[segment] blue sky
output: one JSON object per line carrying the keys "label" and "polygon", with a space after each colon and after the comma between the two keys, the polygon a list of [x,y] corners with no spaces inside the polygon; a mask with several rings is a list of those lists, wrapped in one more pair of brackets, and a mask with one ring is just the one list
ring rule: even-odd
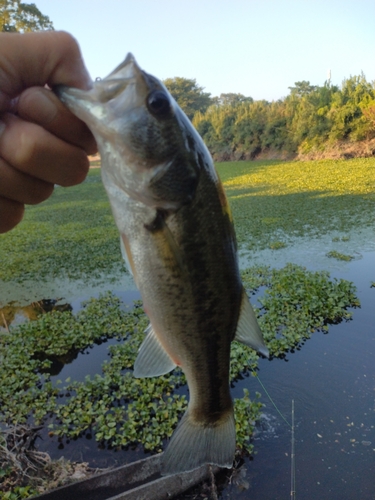
{"label": "blue sky", "polygon": [[42,13],[49,16],[56,29],[63,29],[73,34],[79,43],[91,77],[104,77],[118,65],[129,51],[133,53],[142,68],[160,79],[177,76],[193,78],[214,96],[224,92],[238,92],[256,99],[276,100],[285,96],[296,81],[309,80],[311,84],[322,85],[331,69],[332,83],[340,85],[343,79],[363,72],[369,81],[375,80],[375,0],[59,0],[33,0]]}

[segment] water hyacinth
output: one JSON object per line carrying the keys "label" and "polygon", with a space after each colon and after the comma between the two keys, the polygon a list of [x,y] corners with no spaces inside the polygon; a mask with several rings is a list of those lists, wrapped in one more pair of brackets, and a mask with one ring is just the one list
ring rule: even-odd
{"label": "water hyacinth", "polygon": [[[140,442],[146,450],[162,451],[164,439],[170,437],[187,404],[186,396],[179,389],[187,384],[183,374],[178,368],[169,375],[138,380],[132,376],[132,368],[148,322],[140,303],[128,312],[118,298],[109,292],[99,298],[88,301],[78,313],[53,311],[42,315],[36,320],[11,328],[9,333],[1,336],[0,351],[0,398],[2,402],[0,421],[11,425],[33,421],[37,425],[48,425],[53,434],[66,438],[75,438],[91,432],[97,441],[113,447],[123,447]],[[308,272],[299,266],[289,265],[279,271],[260,266],[245,270],[242,276],[247,290],[253,292],[261,286],[267,287],[260,300],[259,320],[272,357],[281,357],[307,339],[316,330],[328,331],[328,324],[351,318],[347,308],[359,305],[353,285],[345,280],[330,280],[327,272]],[[87,377],[83,382],[66,380],[52,385],[49,373],[54,360],[64,360],[70,353],[84,350],[109,338],[116,338],[120,341],[109,348],[110,360],[103,362],[102,373]],[[257,398],[252,400],[246,392],[243,398],[235,402],[238,438],[237,447],[246,452],[252,452],[251,436],[254,423],[259,417],[261,404]],[[231,379],[233,383],[244,371],[257,372],[258,356],[254,351],[234,342],[231,353]],[[64,404],[60,403],[60,396],[64,396]]]}

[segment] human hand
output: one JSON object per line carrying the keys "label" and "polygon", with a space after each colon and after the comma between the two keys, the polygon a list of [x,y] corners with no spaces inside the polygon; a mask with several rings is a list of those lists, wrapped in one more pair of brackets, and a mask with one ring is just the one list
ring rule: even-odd
{"label": "human hand", "polygon": [[88,90],[91,86],[91,81],[81,57],[79,47],[72,36],[64,32],[47,31],[27,34],[0,33],[0,233],[10,230],[20,222],[23,216],[25,204],[37,204],[48,198],[52,193],[55,184],[70,186],[82,182],[87,174],[89,166],[87,155],[97,152],[95,140],[85,124],[74,116],[59,100],[49,88],[61,84]]}

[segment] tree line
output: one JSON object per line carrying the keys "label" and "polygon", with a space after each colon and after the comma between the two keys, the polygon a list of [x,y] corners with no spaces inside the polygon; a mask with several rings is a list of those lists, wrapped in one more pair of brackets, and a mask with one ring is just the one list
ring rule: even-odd
{"label": "tree line", "polygon": [[[327,80],[323,86],[312,85],[307,81],[296,82],[287,97],[276,101],[256,100],[238,93],[224,93],[217,97],[213,97],[197,84],[195,79],[177,77],[164,80],[165,85],[193,123],[216,159],[246,159],[255,157],[262,152],[307,153],[315,149],[321,149],[338,141],[346,141],[353,142],[375,138],[375,82],[368,82],[363,74],[345,79],[340,88]],[[22,32],[53,29],[53,25],[49,18],[41,13],[35,4],[27,4],[19,0],[0,0],[0,32]]]}
{"label": "tree line", "polygon": [[[340,88],[327,80],[323,86],[312,85],[307,81],[296,82],[287,97],[276,101],[254,100],[241,94],[222,94],[218,97],[213,97],[197,84],[195,80],[180,78],[168,79],[164,82],[181,107],[187,114],[206,143],[210,151],[216,158],[225,159],[233,158],[238,159],[253,158],[262,152],[270,151],[292,153],[307,153],[314,149],[321,149],[325,146],[340,141],[349,141],[353,142],[375,138],[375,82],[369,83],[362,74],[345,79]],[[185,84],[183,92],[181,83]]]}

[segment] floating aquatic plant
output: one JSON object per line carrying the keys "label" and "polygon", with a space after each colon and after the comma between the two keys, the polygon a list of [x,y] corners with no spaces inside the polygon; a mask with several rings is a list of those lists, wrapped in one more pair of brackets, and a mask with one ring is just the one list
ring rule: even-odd
{"label": "floating aquatic plant", "polygon": [[[186,384],[184,374],[178,368],[168,375],[153,378],[137,379],[132,376],[132,368],[148,321],[139,303],[130,312],[121,306],[121,301],[110,292],[97,299],[92,299],[84,304],[82,310],[75,315],[70,311],[53,311],[42,315],[37,319],[12,328],[0,338],[0,398],[3,403],[0,410],[0,421],[11,425],[30,422],[40,425],[48,424],[50,432],[62,438],[76,438],[87,433],[93,434],[98,442],[116,448],[141,443],[146,450],[160,451],[166,438],[170,437],[180,417],[186,409],[187,399],[178,389]],[[259,266],[243,272],[243,282],[250,293],[262,286],[266,287],[264,294],[260,299],[259,321],[272,356],[282,356],[305,340],[316,330],[327,331],[329,323],[351,318],[346,308],[359,305],[353,285],[345,280],[330,280],[327,272],[309,272],[298,266],[289,265],[279,270]],[[52,384],[49,374],[53,360],[63,360],[70,353],[86,349],[95,343],[114,337],[121,341],[109,348],[110,359],[103,362],[102,373],[87,377],[83,382],[67,380]],[[259,399],[251,400],[246,392],[243,398],[235,402],[238,437],[238,446],[248,452],[252,451],[250,440],[254,423],[258,418],[261,405]],[[230,376],[233,383],[245,371],[257,370],[258,355],[252,350],[235,342],[232,347]]]}
{"label": "floating aquatic plant", "polygon": [[269,161],[243,162],[226,162],[217,165],[233,212],[239,242],[251,249],[266,249],[269,241],[276,237],[275,230],[283,232],[284,236],[293,238],[297,236],[319,237],[332,231],[340,231],[346,233],[349,227],[371,227],[373,223],[373,204],[375,197],[373,188],[375,181],[375,160],[371,158],[359,158],[350,160],[295,161],[291,162]]}
{"label": "floating aquatic plant", "polygon": [[[373,211],[375,172],[373,158],[360,158],[351,160],[327,160],[311,162],[291,162],[269,161],[223,163],[216,165],[228,195],[234,218],[238,240],[250,249],[268,248],[270,241],[279,240],[279,236],[275,231],[282,232],[284,237],[309,236],[314,237],[333,231],[347,232],[348,227],[370,227],[373,223]],[[118,234],[100,177],[100,169],[91,169],[85,183],[66,189],[56,188],[52,197],[40,205],[27,207],[24,221],[12,231],[0,236],[0,281],[24,281],[28,279],[48,279],[56,277],[75,279],[100,279],[103,273],[124,273]]]}
{"label": "floating aquatic plant", "polygon": [[280,241],[274,241],[270,243],[269,246],[270,249],[275,250],[281,249],[286,247],[288,245],[284,242]]}
{"label": "floating aquatic plant", "polygon": [[339,260],[346,261],[350,261],[354,259],[354,257],[353,256],[341,253],[335,250],[329,251],[326,255],[331,258],[335,258]]}

